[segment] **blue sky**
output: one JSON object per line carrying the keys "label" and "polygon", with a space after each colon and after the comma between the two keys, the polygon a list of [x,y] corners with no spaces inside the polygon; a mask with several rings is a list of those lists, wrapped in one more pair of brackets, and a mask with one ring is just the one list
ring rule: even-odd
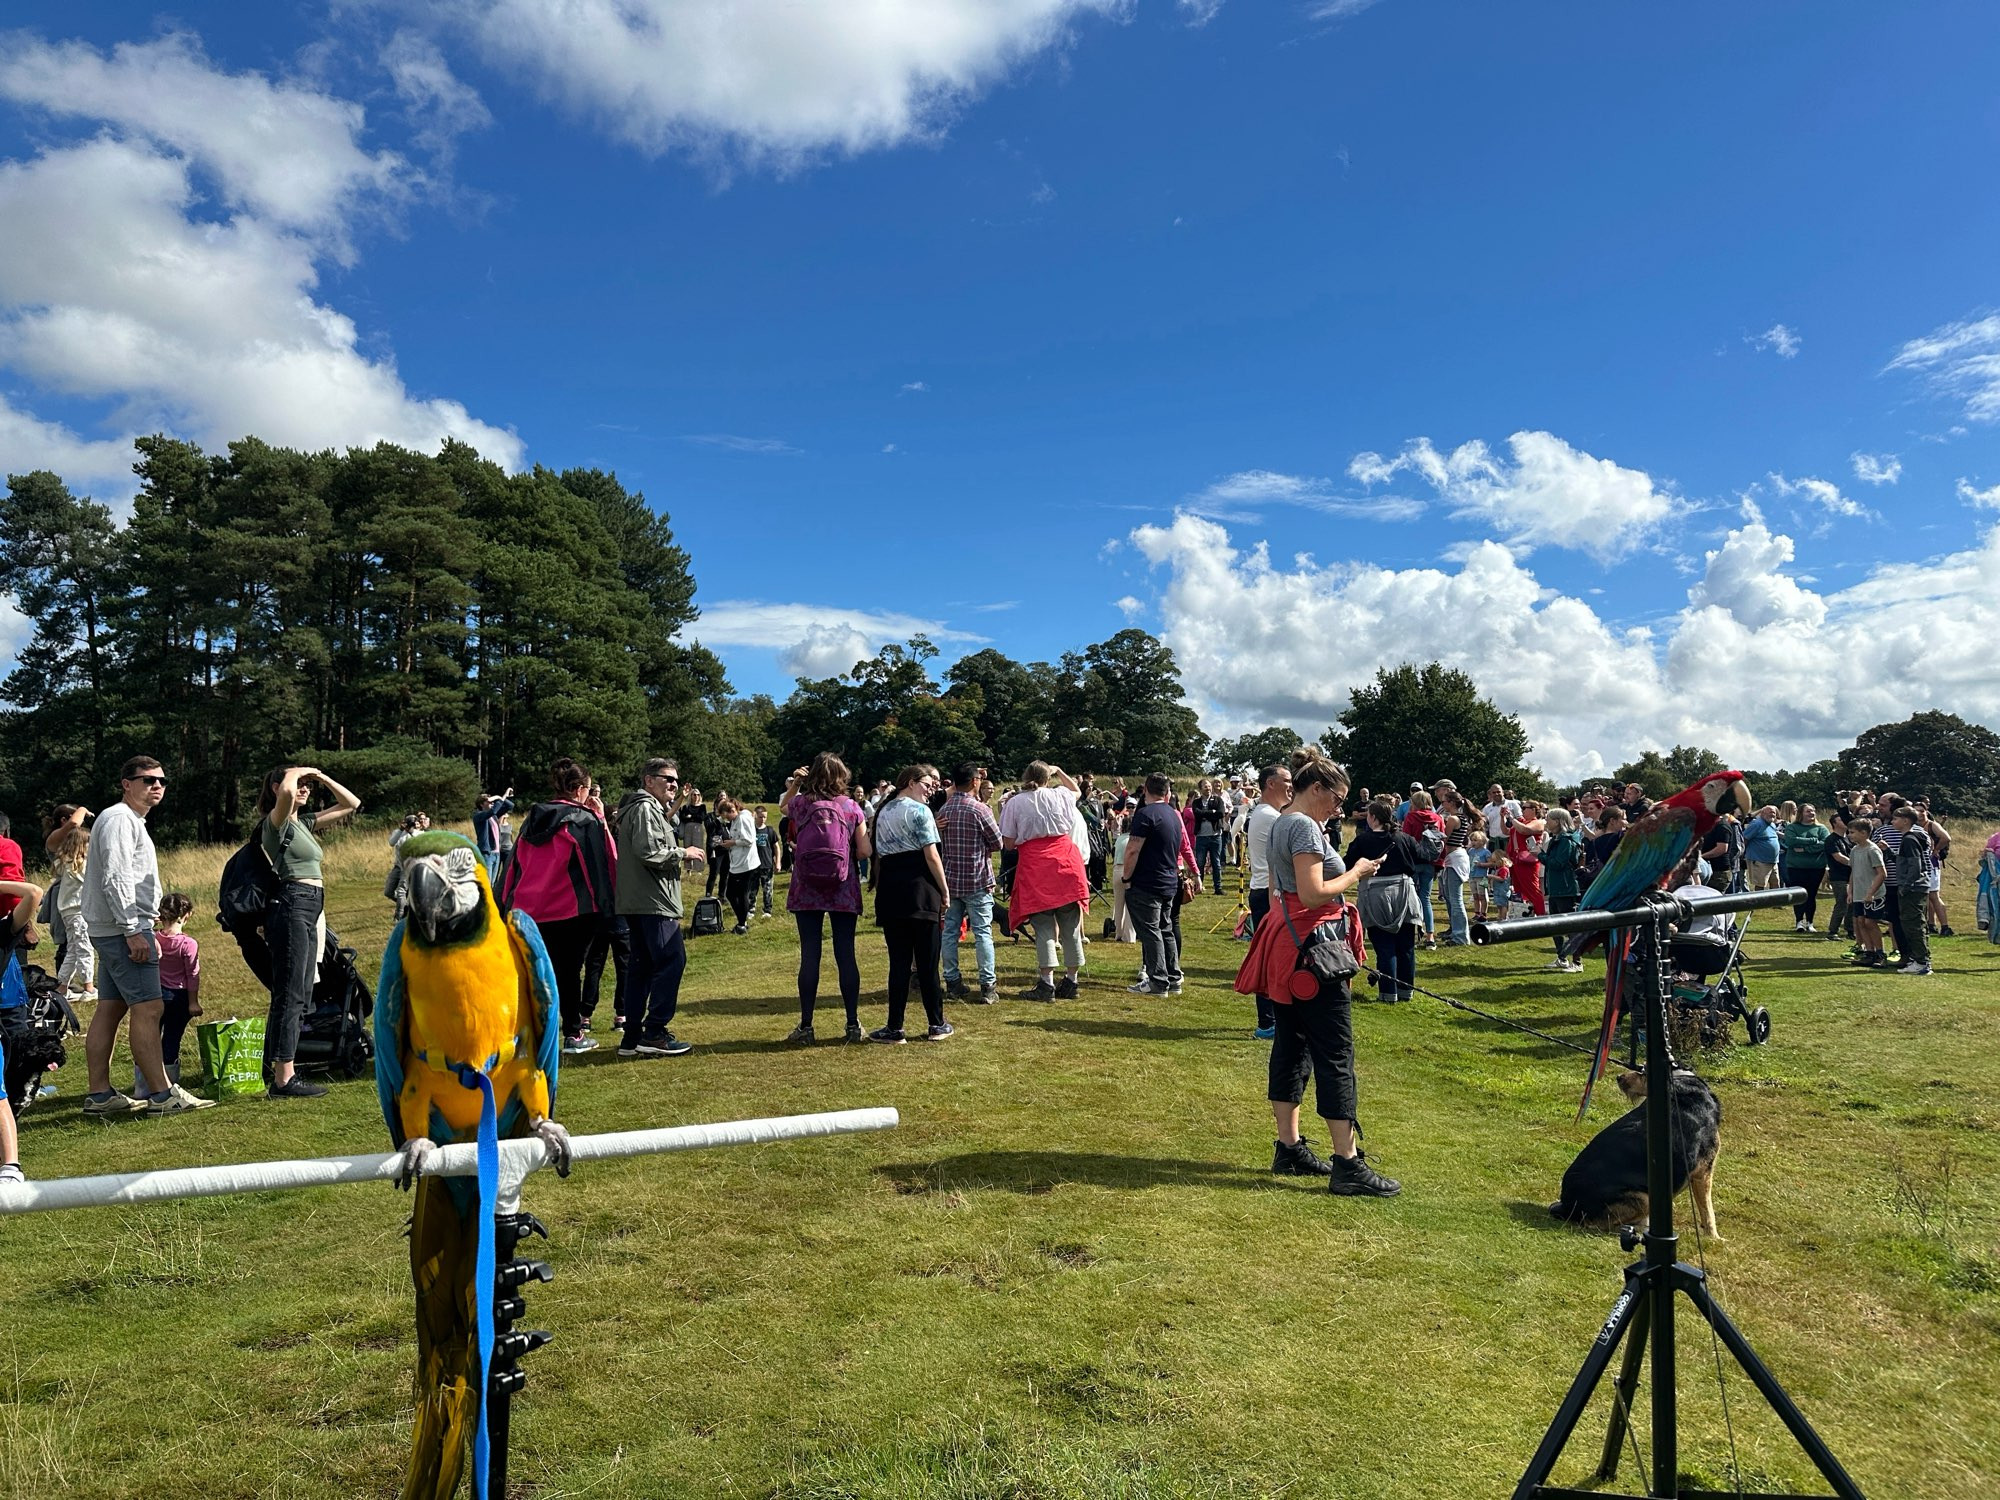
{"label": "blue sky", "polygon": [[1686,6],[1238,0],[887,0],[864,15],[833,0],[495,0],[491,4],[343,0],[338,5],[10,6],[0,73],[0,465],[53,468],[102,497],[129,493],[124,441],[160,426],[216,445],[245,431],[306,446],[466,436],[506,463],[602,464],[668,510],[695,563],[703,625],[742,691],[775,691],[918,627],[954,654],[984,641],[1033,660],[1142,624],[1174,644],[1206,725],[1223,733],[1284,719],[1315,732],[1378,665],[1437,656],[1462,666],[1527,723],[1546,769],[1576,775],[1685,739],[1764,768],[1830,753],[1868,725],[1935,705],[2000,725],[1990,642],[2000,621],[2000,279],[1991,175],[2000,33],[1982,4]]}

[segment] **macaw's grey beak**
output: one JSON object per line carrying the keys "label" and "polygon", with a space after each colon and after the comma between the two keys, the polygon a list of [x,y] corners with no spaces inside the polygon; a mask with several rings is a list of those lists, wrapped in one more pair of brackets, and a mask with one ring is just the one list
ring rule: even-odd
{"label": "macaw's grey beak", "polygon": [[410,918],[433,943],[442,933],[473,912],[480,904],[480,893],[476,873],[456,880],[450,872],[443,857],[432,855],[408,861],[406,881]]}
{"label": "macaw's grey beak", "polygon": [[1747,780],[1738,780],[1732,783],[1736,803],[1740,811],[1745,814],[1749,814],[1753,809],[1753,799]]}

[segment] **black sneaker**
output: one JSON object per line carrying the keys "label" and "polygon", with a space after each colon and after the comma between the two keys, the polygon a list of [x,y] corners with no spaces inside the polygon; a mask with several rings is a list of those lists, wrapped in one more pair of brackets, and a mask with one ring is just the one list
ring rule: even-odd
{"label": "black sneaker", "polygon": [[[641,1038],[631,1054],[643,1057],[683,1056],[692,1050],[691,1044],[679,1039],[670,1031],[647,1034]],[[621,1055],[625,1054],[625,1049],[621,1047]]]}
{"label": "black sneaker", "polygon": [[847,1043],[862,1043],[868,1040],[868,1036],[858,1023],[851,1023],[845,1028],[844,1039]]}
{"label": "black sneaker", "polygon": [[1310,1144],[1302,1138],[1290,1144],[1274,1140],[1274,1154],[1271,1170],[1274,1175],[1291,1176],[1330,1176],[1334,1169],[1329,1162],[1317,1156]]}
{"label": "black sneaker", "polygon": [[992,1005],[998,1000],[997,989],[994,985],[983,985],[977,993],[968,995],[968,1003],[980,1005]]}
{"label": "black sneaker", "polygon": [[904,1045],[907,1039],[903,1030],[890,1028],[885,1026],[869,1033],[867,1039],[872,1042],[890,1045]]}
{"label": "black sneaker", "polygon": [[944,995],[946,999],[961,1000],[966,998],[967,990],[962,980],[949,980],[944,987]]}
{"label": "black sneaker", "polygon": [[310,1098],[324,1096],[328,1091],[325,1086],[310,1082],[295,1074],[289,1081],[282,1085],[273,1084],[267,1088],[267,1098]]}
{"label": "black sneaker", "polygon": [[1078,998],[1078,984],[1075,979],[1066,977],[1057,983],[1054,989],[1054,998],[1074,1000]]}
{"label": "black sneaker", "polygon": [[1022,998],[1033,1001],[1051,1001],[1058,995],[1055,987],[1044,981],[1038,981],[1029,991],[1025,992]]}
{"label": "black sneaker", "polygon": [[801,1023],[792,1030],[784,1039],[787,1043],[809,1045],[816,1041],[814,1027],[809,1024]]}
{"label": "black sneaker", "polygon": [[947,1039],[955,1034],[955,1029],[949,1022],[940,1022],[929,1027],[926,1034],[926,1041],[937,1042]]}
{"label": "black sneaker", "polygon": [[1353,1158],[1334,1157],[1330,1162],[1329,1190],[1332,1195],[1390,1197],[1400,1193],[1400,1183],[1382,1176],[1368,1165],[1363,1155],[1358,1151]]}

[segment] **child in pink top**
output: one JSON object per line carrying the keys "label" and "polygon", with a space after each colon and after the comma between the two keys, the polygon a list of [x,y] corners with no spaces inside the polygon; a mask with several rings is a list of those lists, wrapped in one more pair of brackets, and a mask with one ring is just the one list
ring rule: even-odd
{"label": "child in pink top", "polygon": [[164,1003],[161,1025],[162,1056],[168,1078],[177,1084],[180,1079],[179,1055],[184,1034],[191,1021],[202,1014],[199,997],[201,967],[198,942],[182,930],[194,907],[188,896],[175,892],[162,896],[155,930],[160,953],[160,974]]}

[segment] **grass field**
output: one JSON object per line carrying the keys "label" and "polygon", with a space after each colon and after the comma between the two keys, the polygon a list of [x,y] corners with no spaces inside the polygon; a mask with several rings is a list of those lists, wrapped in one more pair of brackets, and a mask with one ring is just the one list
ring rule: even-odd
{"label": "grass field", "polygon": [[[1188,911],[1190,991],[1173,1001],[1127,995],[1136,949],[1096,942],[1080,1002],[954,1009],[959,1035],[942,1046],[789,1048],[796,942],[784,917],[694,944],[679,1029],[698,1049],[683,1059],[620,1062],[607,1049],[564,1069],[559,1114],[576,1133],[886,1103],[903,1112],[893,1133],[590,1166],[529,1185],[559,1280],[531,1294],[529,1323],[555,1331],[515,1409],[514,1475],[520,1495],[1071,1500],[1180,1496],[1433,1497],[1508,1494],[1618,1289],[1617,1243],[1555,1226],[1543,1212],[1570,1157],[1619,1103],[1607,1087],[1585,1126],[1571,1124],[1582,1071],[1574,1054],[1429,1002],[1356,1006],[1363,1112],[1371,1158],[1406,1185],[1395,1202],[1340,1200],[1270,1175],[1263,1047],[1230,985],[1242,948],[1206,930],[1228,906],[1206,897]],[[1941,941],[1929,981],[1849,970],[1838,946],[1765,916],[1749,942],[1751,993],[1775,1018],[1772,1043],[1705,1059],[1726,1113],[1715,1197],[1724,1243],[1704,1247],[1716,1292],[1869,1495],[1975,1498],[2000,1490],[2000,951],[1976,936]],[[109,1497],[395,1495],[407,1437],[412,1350],[402,1198],[384,1186],[0,1220],[0,1491]],[[108,1124],[80,1118],[81,1049],[23,1129],[22,1156],[33,1177],[387,1148],[371,1082],[341,1084],[322,1102],[239,1101],[193,1117]],[[1420,955],[1419,982],[1569,1038],[1590,1030],[1599,979],[1542,974],[1542,950]],[[379,834],[335,845],[329,914],[372,971],[387,929]],[[1731,1455],[1707,1339],[1683,1323],[1683,1469],[1722,1488]],[[1733,1372],[1727,1393],[1743,1487],[1819,1487],[1777,1424]],[[230,941],[202,923],[209,1016],[262,1010]],[[211,904],[218,850],[171,858],[167,878]],[[1602,1398],[1557,1476],[1587,1473],[1602,1430]],[[883,950],[864,927],[865,1017],[879,1018]],[[1001,943],[1003,996],[1030,980],[1030,948]],[[1969,887],[1950,891],[1961,932],[1971,927]]]}

